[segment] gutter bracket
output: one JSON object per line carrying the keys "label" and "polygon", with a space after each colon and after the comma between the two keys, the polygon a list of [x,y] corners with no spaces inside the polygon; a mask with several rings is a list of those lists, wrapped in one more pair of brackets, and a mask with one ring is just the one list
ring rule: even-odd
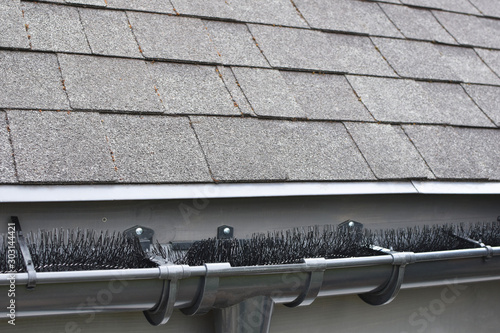
{"label": "gutter bracket", "polygon": [[25,264],[28,276],[27,289],[32,290],[35,288],[37,280],[36,273],[30,252],[23,234],[18,217],[16,216],[11,216],[11,220],[14,225],[17,236],[17,241],[23,257],[24,263]]}
{"label": "gutter bracket", "polygon": [[404,279],[405,268],[407,264],[415,263],[416,257],[413,252],[393,252],[389,254],[393,257],[393,268],[389,280],[383,285],[371,292],[358,295],[362,300],[371,305],[384,305],[390,303],[397,295],[400,289]]}
{"label": "gutter bracket", "polygon": [[163,265],[159,267],[160,271],[160,279],[163,279],[163,287],[160,299],[157,305],[153,308],[149,310],[143,311],[146,318],[151,325],[156,326],[166,324],[169,320],[173,312],[175,304],[178,288],[178,280],[189,276],[190,274],[188,269],[186,270],[184,265]]}
{"label": "gutter bracket", "polygon": [[314,258],[312,259],[304,259],[304,263],[306,264],[305,270],[309,271],[309,274],[304,291],[293,301],[284,305],[288,307],[307,306],[313,303],[319,293],[323,283],[324,273],[326,266],[326,262],[325,258]]}
{"label": "gutter bracket", "polygon": [[204,265],[206,269],[206,273],[204,277],[201,278],[201,285],[199,289],[200,291],[196,300],[194,304],[188,308],[180,309],[186,315],[204,314],[208,312],[213,306],[215,302],[219,285],[219,273],[231,268],[231,265],[228,263],[206,263]]}

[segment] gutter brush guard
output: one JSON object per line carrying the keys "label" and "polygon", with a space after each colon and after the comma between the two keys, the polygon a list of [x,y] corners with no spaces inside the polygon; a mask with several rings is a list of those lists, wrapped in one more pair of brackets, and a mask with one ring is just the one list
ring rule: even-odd
{"label": "gutter brush guard", "polygon": [[[495,223],[467,227],[453,227],[447,226],[371,233],[358,228],[327,227],[322,231],[315,228],[256,236],[248,240],[227,239],[215,241],[219,249],[211,254],[227,260],[222,254],[227,254],[229,249],[237,253],[253,242],[282,241],[288,246],[289,240],[325,254],[325,257],[303,258],[299,260],[286,256],[287,260],[283,263],[238,266],[231,263],[239,260],[229,258],[226,262],[206,262],[192,266],[181,262],[171,263],[162,255],[157,255],[155,260],[163,259],[163,263],[156,267],[118,269],[45,272],[36,272],[36,287],[30,290],[24,287],[33,279],[29,272],[0,274],[0,293],[6,293],[13,280],[18,287],[16,291],[17,316],[34,316],[92,312],[143,311],[148,321],[153,325],[166,324],[175,308],[187,315],[202,314],[214,309],[217,332],[233,332],[243,330],[254,332],[268,332],[274,304],[283,304],[290,307],[309,305],[318,297],[357,294],[370,305],[383,305],[393,300],[401,289],[444,285],[451,280],[461,283],[500,280],[500,227]],[[331,248],[326,235],[347,244],[347,240],[356,239],[365,247],[367,241],[375,242],[368,248],[364,248],[363,256],[334,255],[330,252],[320,252]],[[412,251],[395,251],[397,245],[411,246],[428,237],[437,237],[439,232],[443,233],[440,237],[451,237],[445,243],[452,248],[424,252]],[[248,311],[258,313],[257,324],[250,331],[239,318]],[[383,242],[387,240],[404,240],[391,247]],[[0,315],[6,316],[6,304],[2,301]],[[164,246],[157,249],[156,254],[168,254]],[[89,298],[97,298],[97,303],[84,303]],[[134,247],[143,250],[136,238]],[[313,242],[318,236],[322,241]],[[304,253],[297,250],[299,256]]]}

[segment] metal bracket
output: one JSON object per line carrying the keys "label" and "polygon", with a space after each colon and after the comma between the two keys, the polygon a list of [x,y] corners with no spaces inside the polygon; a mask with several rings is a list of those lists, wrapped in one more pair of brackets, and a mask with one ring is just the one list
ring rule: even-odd
{"label": "metal bracket", "polygon": [[323,284],[324,272],[326,268],[326,262],[325,258],[315,258],[313,259],[304,259],[304,264],[305,262],[307,271],[309,267],[313,270],[309,272],[309,274],[304,291],[293,301],[284,305],[288,307],[305,306],[312,304],[316,298]]}
{"label": "metal bracket", "polygon": [[220,239],[232,239],[234,236],[234,228],[230,226],[226,225],[222,225],[217,228],[217,238]]}
{"label": "metal bracket", "polygon": [[208,312],[212,307],[215,303],[217,291],[219,287],[219,278],[218,273],[222,271],[226,270],[231,267],[229,263],[209,263],[204,265],[206,269],[206,273],[204,277],[201,278],[201,285],[199,289],[200,290],[196,301],[193,305],[187,308],[181,309],[181,310],[185,315],[204,314]]}
{"label": "metal bracket", "polygon": [[351,220],[346,220],[338,225],[338,229],[340,230],[345,229],[353,231],[359,232],[363,229],[363,225],[362,223]]}
{"label": "metal bracket", "polygon": [[189,277],[190,274],[188,269],[185,269],[186,266],[180,265],[171,265],[165,266],[159,266],[160,272],[160,276],[163,280],[163,288],[159,302],[150,310],[143,311],[144,314],[149,323],[155,326],[166,324],[172,315],[174,309],[178,288],[178,280],[182,278]]}
{"label": "metal bracket", "polygon": [[142,247],[144,251],[149,251],[153,241],[154,230],[153,229],[138,225],[135,226],[127,229],[123,232],[124,235],[134,237],[138,237],[139,240]]}
{"label": "metal bracket", "polygon": [[453,235],[455,237],[459,238],[475,245],[478,247],[486,249],[487,253],[483,258],[486,261],[492,258],[493,256],[493,249],[490,245],[486,245],[482,242],[477,240],[472,239],[468,237],[463,236]]}
{"label": "metal bracket", "polygon": [[416,258],[414,252],[395,252],[390,254],[393,258],[393,265],[391,275],[388,281],[383,285],[371,292],[358,295],[362,300],[371,305],[382,305],[390,303],[397,295],[401,287],[404,277],[405,269],[406,265],[415,262]]}
{"label": "metal bracket", "polygon": [[18,217],[16,216],[11,216],[12,223],[14,223],[17,236],[17,241],[19,245],[21,251],[28,275],[28,279],[27,288],[30,289],[34,289],[36,285],[37,280],[36,273],[34,266],[28,246],[23,234]]}

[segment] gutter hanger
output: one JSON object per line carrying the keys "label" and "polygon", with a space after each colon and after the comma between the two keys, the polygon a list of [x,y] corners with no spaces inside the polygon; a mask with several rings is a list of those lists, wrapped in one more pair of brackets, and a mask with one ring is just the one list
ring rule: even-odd
{"label": "gutter hanger", "polygon": [[[175,307],[187,315],[203,314],[210,310],[216,310],[216,326],[218,332],[234,332],[249,324],[241,319],[244,313],[256,313],[260,316],[259,325],[253,326],[251,332],[268,332],[271,317],[274,304],[284,304],[291,307],[311,304],[318,297],[353,294],[357,294],[366,302],[373,305],[383,305],[393,300],[400,289],[445,285],[451,283],[466,283],[484,281],[500,280],[500,247],[484,246],[480,248],[419,253],[390,251],[385,255],[336,259],[305,259],[303,263],[281,265],[232,267],[227,263],[198,266],[176,265],[165,265],[155,268],[61,272],[40,272],[36,274],[36,288],[32,290],[23,287],[31,281],[28,273],[0,274],[0,293],[5,294],[12,283],[18,286],[16,293],[17,316],[33,316],[78,313],[130,311],[143,311],[148,321],[154,325],[166,324]],[[7,316],[6,305],[1,304],[0,316]],[[88,298],[97,299],[97,303],[84,303]]]}

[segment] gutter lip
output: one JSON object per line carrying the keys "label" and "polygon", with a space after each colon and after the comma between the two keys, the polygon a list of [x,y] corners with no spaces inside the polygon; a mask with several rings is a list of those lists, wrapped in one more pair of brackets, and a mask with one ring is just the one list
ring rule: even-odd
{"label": "gutter lip", "polygon": [[441,181],[386,181],[294,182],[268,183],[233,183],[211,184],[115,184],[79,185],[0,185],[0,203],[31,202],[59,202],[157,200],[212,198],[244,198],[267,197],[316,196],[347,195],[416,194],[500,194],[500,182],[463,182]]}

